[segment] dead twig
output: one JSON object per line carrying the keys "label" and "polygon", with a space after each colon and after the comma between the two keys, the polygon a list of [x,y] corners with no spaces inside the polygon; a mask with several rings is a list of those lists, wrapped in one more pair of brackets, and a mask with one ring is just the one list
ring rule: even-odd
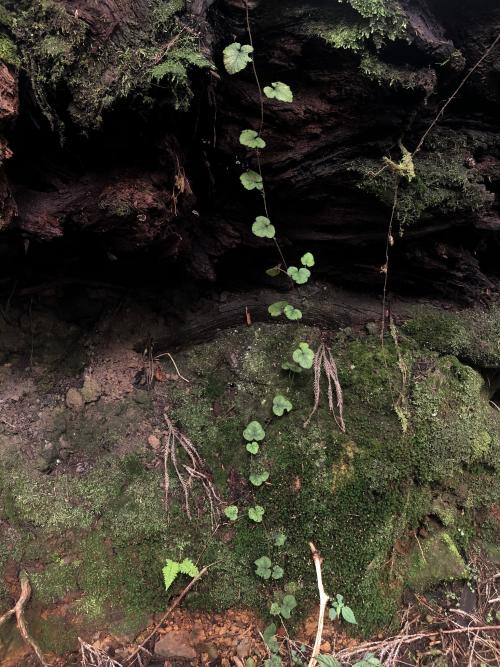
{"label": "dead twig", "polygon": [[30,598],[32,590],[27,573],[23,569],[19,575],[19,580],[21,587],[21,593],[14,607],[5,613],[0,618],[0,627],[8,620],[15,615],[17,627],[22,638],[31,648],[36,655],[42,667],[51,667],[45,659],[38,645],[29,634],[24,616],[24,609]]}
{"label": "dead twig", "polygon": [[313,543],[311,541],[309,544],[314,562],[316,573],[320,602],[320,606],[318,618],[318,622],[316,636],[311,656],[308,667],[316,667],[317,663],[317,657],[319,654],[322,640],[325,612],[329,597],[325,591],[323,586],[321,565],[322,561],[320,554]]}
{"label": "dead twig", "polygon": [[81,667],[122,667],[122,665],[101,650],[92,646],[85,642],[79,637],[81,663]]}

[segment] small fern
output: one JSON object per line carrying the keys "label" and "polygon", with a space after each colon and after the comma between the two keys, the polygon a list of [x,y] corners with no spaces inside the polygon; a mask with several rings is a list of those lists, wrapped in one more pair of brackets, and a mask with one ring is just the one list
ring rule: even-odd
{"label": "small fern", "polygon": [[162,570],[164,581],[165,590],[168,591],[179,573],[184,574],[193,578],[199,575],[199,571],[196,565],[189,559],[184,559],[181,563],[168,559],[167,559],[165,565]]}

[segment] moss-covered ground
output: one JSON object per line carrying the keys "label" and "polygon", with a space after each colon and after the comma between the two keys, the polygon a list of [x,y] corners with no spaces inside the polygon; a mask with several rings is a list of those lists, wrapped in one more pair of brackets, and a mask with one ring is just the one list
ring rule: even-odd
{"label": "moss-covered ground", "polygon": [[[346,433],[341,433],[327,409],[325,388],[320,409],[307,429],[302,426],[312,406],[312,371],[296,374],[280,369],[300,340],[318,346],[320,331],[296,325],[263,324],[222,332],[216,340],[176,354],[176,362],[191,382],[158,383],[144,401],[141,389],[125,400],[89,405],[82,414],[65,410],[64,432],[73,436],[72,446],[88,464],[79,472],[69,466],[43,473],[6,438],[2,438],[0,567],[4,572],[12,563],[26,567],[33,583],[35,608],[47,608],[65,601],[67,616],[39,616],[34,628],[45,650],[62,651],[70,647],[83,626],[128,631],[140,628],[149,614],[164,609],[170,595],[186,583],[178,580],[168,595],[163,591],[161,569],[165,559],[191,558],[201,564],[216,563],[186,602],[195,609],[255,608],[266,617],[271,602],[291,591],[299,601],[294,620],[316,603],[316,583],[307,542],[314,541],[324,557],[325,586],[331,594],[342,593],[358,617],[360,632],[367,634],[392,623],[405,585],[407,557],[417,568],[415,532],[430,515],[456,549],[463,553],[473,532],[473,513],[500,501],[500,412],[492,407],[481,374],[455,357],[460,351],[446,329],[467,325],[467,318],[425,312],[399,330],[398,347],[389,336],[382,348],[379,335],[339,331],[328,336],[344,391]],[[141,421],[160,426],[164,408],[197,446],[225,503],[240,508],[237,522],[224,521],[214,533],[204,498],[194,486],[194,520],[187,520],[178,484],[173,486],[173,501],[167,517],[163,505],[161,461],[133,429]],[[284,569],[284,578],[270,583],[255,577],[253,561],[265,554]],[[267,433],[256,456],[247,453],[242,431],[250,420],[258,419]],[[272,414],[272,398],[280,392],[294,404],[291,413],[279,418]],[[269,470],[269,480],[258,489],[248,482],[250,472]],[[262,524],[254,523],[247,518],[248,507],[258,504],[266,510]],[[489,339],[487,360],[499,362],[494,353],[497,338]],[[278,531],[288,536],[283,547],[273,545]],[[9,593],[3,589],[0,605],[8,606]],[[407,546],[405,555],[394,546],[403,541]],[[54,424],[47,424],[47,437],[54,433]],[[472,338],[468,355],[476,359]],[[494,312],[470,320],[494,318]],[[488,540],[494,544],[495,528]]]}

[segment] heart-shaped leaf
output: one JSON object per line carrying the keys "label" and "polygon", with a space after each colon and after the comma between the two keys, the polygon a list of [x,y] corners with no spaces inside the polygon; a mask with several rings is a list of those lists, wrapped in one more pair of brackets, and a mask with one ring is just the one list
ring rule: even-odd
{"label": "heart-shaped leaf", "polygon": [[287,304],[284,308],[284,313],[287,318],[292,321],[299,320],[302,318],[302,312],[298,309],[289,304]]}
{"label": "heart-shaped leaf", "polygon": [[248,63],[252,61],[250,55],[254,50],[251,45],[242,45],[236,41],[226,47],[223,52],[223,59],[226,70],[229,74],[235,74],[245,69]]}
{"label": "heart-shaped leaf", "polygon": [[239,141],[243,145],[247,147],[257,149],[261,149],[265,147],[266,143],[258,134],[255,130],[246,129],[241,132]]}
{"label": "heart-shaped leaf", "polygon": [[224,509],[224,513],[227,518],[232,521],[236,521],[238,517],[238,507],[233,505],[229,506]]}
{"label": "heart-shaped leaf", "polygon": [[272,304],[268,307],[268,311],[269,313],[272,317],[276,317],[282,314],[287,306],[288,306],[287,302],[283,301],[279,301]]}
{"label": "heart-shaped leaf", "polygon": [[292,404],[285,396],[281,395],[276,395],[273,400],[273,413],[278,416],[283,416],[284,412],[289,412],[293,408]]}
{"label": "heart-shaped leaf", "polygon": [[262,178],[259,173],[252,170],[248,170],[240,175],[240,180],[243,186],[248,190],[252,190],[256,189],[262,191],[263,187],[263,183]]}
{"label": "heart-shaped leaf", "polygon": [[267,217],[263,216],[257,216],[252,226],[252,233],[258,237],[265,238],[275,238],[275,228]]}
{"label": "heart-shaped leaf", "polygon": [[311,273],[308,269],[303,267],[299,269],[294,266],[290,266],[287,271],[288,275],[298,284],[305,284],[309,279]]}
{"label": "heart-shaped leaf", "polygon": [[281,609],[280,605],[276,602],[273,602],[271,605],[270,610],[270,614],[275,616],[280,614]]}
{"label": "heart-shaped leaf", "polygon": [[265,512],[264,508],[261,506],[257,505],[254,507],[250,507],[248,510],[248,517],[253,521],[258,523],[262,522],[263,516]]}
{"label": "heart-shaped leaf", "polygon": [[314,266],[315,262],[313,254],[309,252],[306,252],[301,258],[301,262],[304,267],[306,267],[310,268]]}
{"label": "heart-shaped leaf", "polygon": [[266,274],[271,277],[278,277],[281,271],[281,265],[278,265],[276,266],[266,270]]}
{"label": "heart-shaped leaf", "polygon": [[243,432],[243,436],[246,440],[250,442],[255,441],[262,441],[265,436],[265,432],[261,425],[258,421],[251,421],[247,426]]}
{"label": "heart-shaped leaf", "polygon": [[271,568],[272,564],[270,559],[266,556],[263,556],[258,559],[254,561],[256,568],[255,573],[260,577],[264,579],[269,579],[271,576]]}
{"label": "heart-shaped leaf", "polygon": [[270,475],[268,471],[260,471],[262,472],[255,473],[251,473],[249,477],[250,482],[255,486],[259,487],[260,486],[266,481],[268,480],[269,476]]}
{"label": "heart-shaped leaf", "polygon": [[255,455],[258,453],[259,449],[259,444],[256,442],[251,442],[246,445],[246,449],[250,454]]}
{"label": "heart-shaped leaf", "polygon": [[314,359],[314,353],[307,343],[301,342],[298,347],[293,353],[293,360],[303,368],[305,369],[309,369],[312,367]]}
{"label": "heart-shaped leaf", "polygon": [[284,569],[277,565],[274,565],[272,571],[272,578],[276,580],[277,580],[282,578],[284,574]]}
{"label": "heart-shaped leaf", "polygon": [[266,96],[271,99],[275,99],[279,101],[290,103],[293,102],[293,94],[291,89],[288,85],[281,82],[274,82],[269,86],[267,86],[263,89]]}
{"label": "heart-shaped leaf", "polygon": [[285,619],[289,619],[293,610],[297,605],[296,598],[292,595],[285,595],[282,602],[281,607],[281,614]]}
{"label": "heart-shaped leaf", "polygon": [[289,362],[287,361],[282,364],[281,369],[291,371],[295,373],[300,373],[302,372],[302,368],[297,364],[293,362]]}

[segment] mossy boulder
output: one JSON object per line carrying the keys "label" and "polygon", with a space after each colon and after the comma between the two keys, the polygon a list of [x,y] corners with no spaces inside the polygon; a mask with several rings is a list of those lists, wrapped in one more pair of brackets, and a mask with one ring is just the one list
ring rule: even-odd
{"label": "mossy boulder", "polygon": [[415,545],[414,549],[408,560],[408,567],[406,581],[406,585],[414,591],[425,591],[443,582],[448,582],[458,579],[465,579],[468,575],[465,563],[450,535],[446,531],[441,531]]}

